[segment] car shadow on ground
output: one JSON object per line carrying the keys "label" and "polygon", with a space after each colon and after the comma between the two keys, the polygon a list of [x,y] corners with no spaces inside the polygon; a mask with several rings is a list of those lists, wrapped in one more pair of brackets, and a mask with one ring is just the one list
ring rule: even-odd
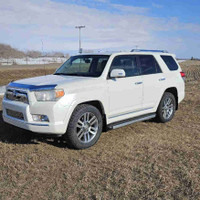
{"label": "car shadow on ground", "polygon": [[[33,133],[33,132],[22,129],[19,128],[6,123],[3,121],[2,112],[1,110],[0,113],[0,142],[14,144],[34,144],[36,145],[42,142],[47,144],[52,145],[56,147],[63,148],[74,149],[68,144],[67,144],[65,140],[61,137],[57,137],[50,135]],[[151,119],[146,121],[148,123],[156,122],[155,119]]]}
{"label": "car shadow on ground", "polygon": [[60,138],[47,135],[37,134],[31,132],[8,124],[3,121],[2,112],[1,110],[0,112],[0,142],[6,143],[17,144],[34,144],[36,145],[42,142],[45,143],[58,147],[63,148],[70,148],[70,146],[66,144],[66,142],[62,139],[64,138]]}

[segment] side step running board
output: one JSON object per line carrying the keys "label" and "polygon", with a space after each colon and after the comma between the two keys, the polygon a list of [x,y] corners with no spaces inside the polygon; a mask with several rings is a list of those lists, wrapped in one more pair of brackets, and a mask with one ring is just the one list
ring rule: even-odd
{"label": "side step running board", "polygon": [[108,129],[115,129],[128,125],[138,122],[145,121],[156,117],[156,114],[154,113],[152,114],[144,115],[137,117],[126,120],[113,123],[108,125]]}

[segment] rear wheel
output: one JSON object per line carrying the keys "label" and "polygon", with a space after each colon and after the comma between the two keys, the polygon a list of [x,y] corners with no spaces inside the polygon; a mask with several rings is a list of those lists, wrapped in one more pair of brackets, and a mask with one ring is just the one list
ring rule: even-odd
{"label": "rear wheel", "polygon": [[157,112],[157,117],[158,121],[162,122],[163,123],[167,122],[171,120],[172,120],[173,117],[175,113],[176,107],[176,102],[175,98],[173,94],[168,92],[165,92],[158,107]]}
{"label": "rear wheel", "polygon": [[101,134],[102,130],[102,116],[98,109],[95,107],[90,105],[84,104],[78,106],[73,113],[69,122],[68,128],[66,133],[64,136],[67,141],[69,146],[73,148],[79,149],[83,149],[88,148],[94,145],[98,140]]}

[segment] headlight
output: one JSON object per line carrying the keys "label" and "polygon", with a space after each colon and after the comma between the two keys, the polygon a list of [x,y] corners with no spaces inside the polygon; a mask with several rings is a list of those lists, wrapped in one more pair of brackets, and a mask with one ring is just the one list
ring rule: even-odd
{"label": "headlight", "polygon": [[44,91],[35,91],[35,96],[38,102],[39,101],[56,101],[62,97],[64,96],[64,91],[62,90],[48,90]]}

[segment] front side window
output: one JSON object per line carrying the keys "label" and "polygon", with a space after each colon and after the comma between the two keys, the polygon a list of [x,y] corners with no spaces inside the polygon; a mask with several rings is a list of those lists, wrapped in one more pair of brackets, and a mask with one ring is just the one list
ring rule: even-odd
{"label": "front side window", "polygon": [[98,77],[101,75],[109,58],[109,56],[107,55],[81,55],[77,56],[73,56],[68,59],[56,72],[55,75],[60,75],[79,76]]}
{"label": "front side window", "polygon": [[178,69],[178,65],[177,64],[172,56],[161,56],[161,57],[169,69],[169,70],[174,71]]}
{"label": "front side window", "polygon": [[153,56],[151,55],[140,55],[138,56],[139,60],[140,66],[141,75],[145,75],[152,74],[160,73],[162,72],[157,62]]}
{"label": "front side window", "polygon": [[139,75],[139,71],[137,66],[136,57],[131,55],[122,55],[120,56],[116,56],[113,61],[110,68],[110,72],[114,69],[123,69],[125,71],[126,77],[136,76]]}

